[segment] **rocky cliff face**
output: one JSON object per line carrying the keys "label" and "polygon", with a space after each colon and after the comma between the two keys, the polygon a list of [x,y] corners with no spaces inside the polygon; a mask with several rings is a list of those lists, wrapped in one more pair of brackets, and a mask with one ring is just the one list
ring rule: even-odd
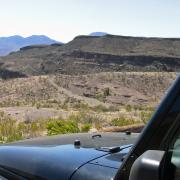
{"label": "rocky cliff face", "polygon": [[151,72],[168,71],[166,72],[175,71],[180,71],[180,39],[139,38],[107,35],[102,37],[82,36],[76,38],[72,41],[64,45],[54,44],[55,45],[37,46],[30,46],[23,48],[19,51],[11,54],[5,57],[0,57],[1,69],[9,71],[17,72],[26,76],[53,74],[71,74],[69,75],[85,74],[101,72],[110,72],[115,71],[119,72],[124,71],[147,71]]}

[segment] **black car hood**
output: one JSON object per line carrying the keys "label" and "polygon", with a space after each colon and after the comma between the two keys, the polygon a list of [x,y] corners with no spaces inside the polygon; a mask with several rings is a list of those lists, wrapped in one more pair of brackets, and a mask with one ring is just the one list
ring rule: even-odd
{"label": "black car hood", "polygon": [[[121,146],[121,139],[125,144],[132,143],[137,136],[129,136],[118,134],[122,137],[117,141],[116,136],[114,136],[114,142],[112,134],[102,134],[102,137],[96,140],[95,139],[91,140],[94,142],[87,142],[86,143],[87,139],[92,139],[90,134],[78,134],[79,138],[81,141],[81,146],[74,146],[73,142],[74,138],[77,138],[76,135],[62,136],[58,136],[50,138],[37,139],[26,141],[19,142],[0,147],[0,168],[7,169],[17,174],[21,175],[25,177],[29,177],[32,179],[35,177],[39,179],[41,178],[46,179],[69,179],[72,175],[78,169],[84,165],[88,163],[94,164],[94,160],[99,159],[99,165],[103,166],[103,159],[100,157],[104,157],[105,166],[108,166],[108,158],[112,159],[114,157],[109,155],[113,154],[107,151],[101,150],[101,146]],[[116,168],[120,165],[122,155],[118,155],[119,159],[116,158],[115,163],[111,163],[111,166],[115,166],[113,167]],[[68,140],[69,136],[71,138]],[[111,143],[109,142],[111,138]],[[118,160],[120,162],[117,164]],[[82,136],[82,138],[79,137]]]}
{"label": "black car hood", "polygon": [[73,172],[79,167],[87,162],[103,156],[109,153],[100,151],[94,149],[86,148],[76,148],[72,145],[60,145],[62,146],[50,147],[31,147],[5,146],[0,148],[0,163],[1,167],[5,167],[5,168],[20,174],[26,174],[30,176],[39,177],[49,179],[68,179]]}

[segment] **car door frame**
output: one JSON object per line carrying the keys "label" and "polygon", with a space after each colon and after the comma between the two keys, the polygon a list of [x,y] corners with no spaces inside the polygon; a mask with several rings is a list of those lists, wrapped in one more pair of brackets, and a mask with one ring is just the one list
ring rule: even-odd
{"label": "car door frame", "polygon": [[165,142],[166,142],[172,137],[169,135],[173,134],[174,129],[172,128],[177,125],[176,124],[176,120],[179,113],[178,108],[177,110],[176,106],[178,99],[179,96],[180,98],[180,76],[178,76],[176,80],[169,90],[156,110],[150,121],[148,123],[142,132],[140,136],[135,144],[125,159],[120,167],[116,176],[115,179],[119,179],[128,180],[131,167],[134,161],[142,154],[146,151],[149,150],[162,150],[166,151],[168,147],[167,146]]}

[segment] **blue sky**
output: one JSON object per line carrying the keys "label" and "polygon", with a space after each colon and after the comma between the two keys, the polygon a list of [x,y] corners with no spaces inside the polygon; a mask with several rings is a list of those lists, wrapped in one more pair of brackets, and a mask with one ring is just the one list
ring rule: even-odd
{"label": "blue sky", "polygon": [[21,35],[25,37],[34,34],[43,34],[60,41],[65,42],[72,40],[75,36],[83,34],[88,34],[92,32],[99,31],[107,32],[113,34],[135,36],[160,37],[180,37],[180,0],[0,0],[0,21],[1,25],[0,30],[0,36]]}

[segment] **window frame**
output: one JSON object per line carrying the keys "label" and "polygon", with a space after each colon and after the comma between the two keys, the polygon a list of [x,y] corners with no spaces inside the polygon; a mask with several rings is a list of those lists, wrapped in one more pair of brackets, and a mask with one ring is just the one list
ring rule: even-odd
{"label": "window frame", "polygon": [[161,145],[165,152],[165,156],[164,159],[160,172],[161,176],[161,180],[174,180],[173,174],[174,172],[174,168],[175,168],[171,162],[172,155],[172,151],[169,150],[173,149],[173,147],[177,139],[180,135],[180,111],[177,117],[172,126],[168,132],[166,136],[163,140]]}

